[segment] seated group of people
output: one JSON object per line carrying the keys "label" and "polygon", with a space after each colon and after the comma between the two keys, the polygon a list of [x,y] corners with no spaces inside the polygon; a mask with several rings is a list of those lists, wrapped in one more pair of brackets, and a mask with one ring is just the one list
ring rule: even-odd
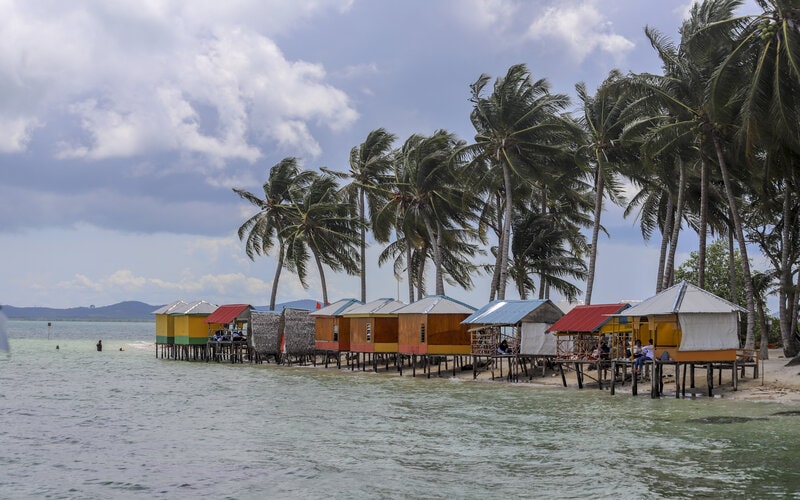
{"label": "seated group of people", "polygon": [[634,373],[639,374],[646,361],[653,361],[655,356],[654,351],[653,340],[650,338],[648,345],[644,346],[641,345],[641,341],[637,339],[635,342],[633,353],[634,361]]}
{"label": "seated group of people", "polygon": [[212,338],[213,342],[228,341],[241,341],[245,340],[245,336],[241,333],[243,332],[237,330],[232,332],[227,330],[217,330]]}

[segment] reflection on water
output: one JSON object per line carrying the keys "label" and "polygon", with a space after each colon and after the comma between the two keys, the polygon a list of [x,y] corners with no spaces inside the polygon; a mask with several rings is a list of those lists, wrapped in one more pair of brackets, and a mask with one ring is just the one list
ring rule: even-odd
{"label": "reflection on water", "polygon": [[[103,323],[79,326],[55,340],[38,334],[11,334],[12,356],[0,362],[4,385],[0,401],[0,492],[11,497],[58,496],[92,498],[143,496],[149,498],[302,498],[317,497],[374,498],[623,497],[646,498],[701,496],[751,498],[798,496],[800,485],[796,446],[800,439],[800,419],[792,407],[718,399],[679,400],[642,397],[526,385],[388,376],[342,370],[167,361],[154,358],[152,323],[131,327]],[[98,337],[108,348],[100,354],[93,349]]]}

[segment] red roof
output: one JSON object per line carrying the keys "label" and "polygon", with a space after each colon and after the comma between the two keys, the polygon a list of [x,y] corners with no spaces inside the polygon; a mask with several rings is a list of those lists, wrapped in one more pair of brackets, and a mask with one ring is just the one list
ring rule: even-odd
{"label": "red roof", "polygon": [[251,306],[247,304],[231,304],[229,305],[223,305],[218,307],[215,311],[205,318],[204,322],[208,323],[225,324],[229,323],[238,317],[240,313],[246,309],[251,308]]}
{"label": "red roof", "polygon": [[576,306],[547,329],[548,332],[564,332],[587,333],[596,331],[611,319],[608,315],[617,313],[631,306],[630,304],[622,303],[616,304],[580,305]]}

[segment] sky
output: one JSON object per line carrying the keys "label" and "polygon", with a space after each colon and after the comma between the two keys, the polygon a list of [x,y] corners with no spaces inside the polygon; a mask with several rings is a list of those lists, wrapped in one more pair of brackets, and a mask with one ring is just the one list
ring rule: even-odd
{"label": "sky", "polygon": [[[447,129],[468,142],[475,136],[469,118],[469,87],[483,74],[502,77],[513,64],[526,63],[535,79],[546,78],[553,92],[570,95],[576,111],[575,84],[583,81],[592,93],[611,71],[660,72],[658,59],[644,36],[644,26],[651,26],[674,38],[691,4],[686,0],[402,0],[268,0],[118,1],[0,0],[0,275],[0,305],[57,307],[102,306],[132,299],[159,306],[177,299],[267,305],[276,262],[270,255],[249,260],[235,232],[255,212],[231,190],[238,187],[260,195],[270,167],[286,157],[297,157],[305,169],[347,169],[349,151],[380,126],[397,135],[399,145],[412,134]],[[607,204],[602,220],[610,235],[600,237],[593,303],[641,300],[653,295],[660,241],[644,242],[635,218],[622,218],[622,209]],[[368,248],[367,298],[406,296],[407,285],[394,279],[390,266],[377,266],[378,245]],[[307,291],[286,271],[280,281],[278,302],[321,297],[319,279],[312,266]],[[360,296],[359,277],[327,273],[330,300]],[[488,299],[488,277],[478,277],[473,291],[446,286],[446,294],[480,308]],[[678,263],[697,247],[689,231],[682,232]]]}

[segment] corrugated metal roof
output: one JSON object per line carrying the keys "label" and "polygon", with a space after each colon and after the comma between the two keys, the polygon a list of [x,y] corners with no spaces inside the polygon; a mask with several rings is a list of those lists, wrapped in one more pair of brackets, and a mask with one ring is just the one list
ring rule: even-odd
{"label": "corrugated metal roof", "polygon": [[253,309],[249,304],[230,304],[220,306],[204,320],[207,323],[227,324],[236,319],[241,313],[247,309]]}
{"label": "corrugated metal roof", "polygon": [[405,304],[399,301],[389,298],[380,298],[382,299],[377,299],[349,310],[343,315],[350,316],[354,316],[358,315],[363,316],[371,316],[391,314],[395,314],[398,309],[402,308]]}
{"label": "corrugated metal roof", "polygon": [[181,300],[177,300],[169,304],[163,306],[152,312],[152,314],[168,314],[172,313],[174,309],[180,308],[184,308],[189,305],[185,301]]}
{"label": "corrugated metal roof", "polygon": [[178,307],[171,311],[170,314],[199,315],[207,315],[213,313],[219,307],[204,300],[200,300],[188,304],[184,307]]}
{"label": "corrugated metal roof", "polygon": [[671,287],[625,311],[625,315],[638,317],[662,314],[687,313],[726,313],[738,311],[745,312],[743,308],[685,281]]}
{"label": "corrugated metal roof", "polygon": [[446,296],[440,295],[432,295],[408,305],[396,311],[397,314],[471,314],[477,309],[464,303]]}
{"label": "corrugated metal roof", "polygon": [[327,306],[310,313],[310,316],[318,317],[319,316],[329,316],[331,317],[340,316],[359,306],[363,305],[362,301],[352,298],[345,299],[341,299]]}
{"label": "corrugated metal roof", "polygon": [[495,300],[480,308],[462,322],[463,324],[512,325],[518,323],[526,316],[547,302],[544,300]]}
{"label": "corrugated metal roof", "polygon": [[577,305],[560,319],[548,328],[547,332],[593,332],[599,330],[604,324],[610,320],[610,315],[619,313],[625,310],[625,317],[630,304],[618,303],[616,304],[605,304]]}

